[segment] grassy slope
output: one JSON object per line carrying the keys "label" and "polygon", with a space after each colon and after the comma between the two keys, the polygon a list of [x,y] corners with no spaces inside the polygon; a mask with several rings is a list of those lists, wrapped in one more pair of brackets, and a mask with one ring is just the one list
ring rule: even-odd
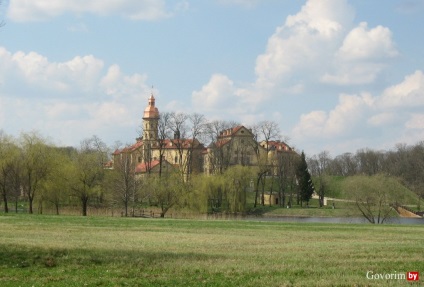
{"label": "grassy slope", "polygon": [[233,221],[157,220],[95,217],[15,216],[0,216],[0,286],[227,286],[412,286],[405,281],[391,280],[368,281],[365,276],[366,272],[386,273],[424,270],[421,251],[424,247],[424,230],[422,226],[318,224],[305,224]]}
{"label": "grassy slope", "polygon": [[[336,201],[335,204],[336,209],[332,209],[332,201],[328,201],[328,206],[323,208],[318,208],[319,205],[317,200],[312,199],[309,204],[311,208],[300,208],[300,206],[293,206],[295,207],[290,209],[270,208],[264,208],[264,213],[269,216],[312,216],[335,217],[363,217],[357,209],[352,203]],[[325,197],[341,199],[350,199],[349,190],[346,186],[346,181],[348,180],[361,181],[362,177],[359,176],[355,177],[345,177],[335,176],[329,177],[328,190]],[[418,198],[415,193],[404,186],[395,178],[389,178],[386,183],[388,186],[392,187],[394,194],[398,194],[402,199],[402,204],[414,207],[417,206]],[[397,216],[394,212],[393,216]],[[388,190],[392,190],[389,187]]]}

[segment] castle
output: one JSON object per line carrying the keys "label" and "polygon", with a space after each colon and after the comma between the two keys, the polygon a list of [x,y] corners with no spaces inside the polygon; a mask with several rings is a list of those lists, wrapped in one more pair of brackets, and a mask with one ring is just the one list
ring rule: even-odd
{"label": "castle", "polygon": [[145,108],[142,120],[143,132],[133,145],[120,149],[115,150],[113,154],[113,160],[115,164],[122,161],[123,157],[130,161],[136,173],[141,175],[150,174],[161,174],[172,169],[179,169],[183,174],[202,173],[210,174],[221,173],[229,167],[234,165],[257,166],[265,159],[266,163],[271,163],[276,153],[293,152],[293,149],[283,142],[279,141],[266,141],[258,142],[252,130],[241,125],[220,131],[215,140],[206,147],[196,138],[187,139],[181,138],[179,130],[174,130],[174,138],[166,138],[162,132],[159,111],[155,104],[155,99],[153,94],[149,97],[147,107]]}

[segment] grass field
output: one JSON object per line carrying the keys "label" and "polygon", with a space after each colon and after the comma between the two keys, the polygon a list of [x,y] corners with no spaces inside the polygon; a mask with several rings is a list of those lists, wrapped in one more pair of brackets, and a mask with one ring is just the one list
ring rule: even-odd
{"label": "grass field", "polygon": [[216,221],[126,218],[63,216],[0,215],[0,286],[419,286],[423,279],[415,285],[405,280],[371,280],[366,278],[366,272],[371,271],[375,274],[403,274],[407,271],[421,271],[422,278],[424,269],[423,253],[424,247],[424,226],[349,224],[308,224],[246,221]]}

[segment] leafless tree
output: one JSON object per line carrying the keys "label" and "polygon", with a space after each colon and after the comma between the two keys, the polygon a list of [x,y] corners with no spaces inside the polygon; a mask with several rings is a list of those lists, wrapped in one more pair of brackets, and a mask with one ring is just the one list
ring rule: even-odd
{"label": "leafless tree", "polygon": [[[278,191],[279,205],[284,207],[286,204],[286,198],[289,194],[289,204],[291,204],[292,193],[294,188],[296,178],[295,173],[295,169],[297,165],[297,160],[299,156],[293,151],[279,151],[275,153],[274,160],[274,166],[275,174],[278,184]],[[290,194],[287,193],[290,189]]]}
{"label": "leafless tree", "polygon": [[167,140],[171,139],[172,130],[171,127],[171,122],[173,114],[168,112],[163,112],[165,113],[161,113],[158,124],[158,131],[157,146],[159,153],[159,177],[161,177],[162,173],[163,164],[164,160],[164,156],[166,149]]}
{"label": "leafless tree", "polygon": [[328,151],[324,151],[308,159],[308,166],[311,172],[311,175],[317,179],[317,184],[318,188],[316,191],[319,197],[319,201],[320,207],[323,207],[325,194],[328,187],[327,179],[327,175],[329,175],[329,168],[331,160],[330,155]]}
{"label": "leafless tree", "polygon": [[[280,130],[278,124],[272,121],[262,121],[252,127],[252,132],[254,133],[255,137],[254,149],[256,153],[259,170],[257,174],[255,205],[256,208],[257,204],[257,198],[259,194],[259,184],[261,187],[261,204],[264,205],[265,192],[266,176],[271,170],[271,164],[269,160],[269,152],[271,148],[269,144],[272,139],[280,138]],[[260,146],[260,141],[264,142],[264,145]],[[261,148],[265,150],[265,152],[261,152]]]}
{"label": "leafless tree", "polygon": [[215,120],[207,123],[206,128],[206,140],[208,141],[209,145],[208,161],[210,166],[210,172],[216,174],[222,174],[227,169],[230,164],[231,160],[231,155],[233,150],[233,146],[231,141],[223,141],[221,133],[225,130],[227,130],[239,125],[239,123],[234,122],[230,121],[220,120]]}
{"label": "leafless tree", "polygon": [[114,169],[110,172],[109,177],[110,180],[107,182],[112,193],[114,198],[121,203],[124,207],[124,214],[127,218],[129,209],[131,202],[133,206],[133,216],[134,214],[134,204],[137,202],[138,198],[139,181],[136,176],[136,172],[135,168],[136,162],[132,157],[130,153],[122,153],[122,155],[118,160],[114,162]]}

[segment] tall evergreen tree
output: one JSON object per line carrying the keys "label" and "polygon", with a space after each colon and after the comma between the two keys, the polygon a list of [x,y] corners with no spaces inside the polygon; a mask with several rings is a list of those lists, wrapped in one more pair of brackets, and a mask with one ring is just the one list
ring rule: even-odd
{"label": "tall evergreen tree", "polygon": [[302,151],[301,155],[301,159],[297,168],[297,172],[296,173],[300,191],[300,198],[302,202],[308,202],[311,198],[314,191],[314,187],[311,178],[306,161],[304,152]]}

